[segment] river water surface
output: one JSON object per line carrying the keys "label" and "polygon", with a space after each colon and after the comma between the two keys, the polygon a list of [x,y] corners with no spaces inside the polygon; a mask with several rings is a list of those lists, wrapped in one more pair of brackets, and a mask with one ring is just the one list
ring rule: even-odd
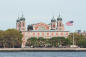
{"label": "river water surface", "polygon": [[86,57],[86,52],[0,52],[0,57]]}

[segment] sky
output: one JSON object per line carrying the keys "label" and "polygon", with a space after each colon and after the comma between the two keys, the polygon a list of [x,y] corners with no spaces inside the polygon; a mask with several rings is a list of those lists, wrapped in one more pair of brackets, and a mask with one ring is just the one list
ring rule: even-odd
{"label": "sky", "polygon": [[[23,14],[26,19],[26,26],[30,24],[36,23],[43,22],[47,24],[50,23],[51,20],[53,16],[57,19],[57,18],[59,14],[60,13],[63,20],[63,22],[65,26],[65,30],[72,31],[70,32],[77,30],[82,30],[82,31],[86,30],[86,0],[0,0],[0,30],[6,30],[10,28],[16,28],[16,21],[18,16],[21,17],[23,11]],[[65,23],[69,21],[70,21],[72,20],[74,21],[74,25],[69,27],[70,26],[66,26]]]}

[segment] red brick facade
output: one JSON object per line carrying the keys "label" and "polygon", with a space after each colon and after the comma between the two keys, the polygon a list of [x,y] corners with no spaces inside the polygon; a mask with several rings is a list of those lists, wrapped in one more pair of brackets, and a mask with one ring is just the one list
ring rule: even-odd
{"label": "red brick facade", "polygon": [[33,25],[33,29],[36,30],[40,30],[40,27],[44,28],[44,30],[49,30],[50,28],[50,26],[46,24],[42,23],[38,23],[38,24]]}
{"label": "red brick facade", "polygon": [[27,32],[26,29],[25,24],[25,20],[22,16],[22,19],[18,20],[17,21],[16,25],[16,29],[22,32],[23,36],[22,41],[23,39],[22,47],[25,47],[26,42],[28,38],[35,37],[39,38],[40,37],[46,38],[59,37],[67,37],[69,34],[69,32],[64,30],[64,24],[62,23],[62,19],[61,18],[57,18],[58,21],[56,23],[55,19],[52,19],[50,24],[46,24],[41,22],[36,24],[33,24],[31,25],[29,30]]}

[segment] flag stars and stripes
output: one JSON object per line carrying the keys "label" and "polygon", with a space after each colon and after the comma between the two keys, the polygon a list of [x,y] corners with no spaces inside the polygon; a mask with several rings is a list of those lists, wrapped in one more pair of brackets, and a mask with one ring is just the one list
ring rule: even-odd
{"label": "flag stars and stripes", "polygon": [[73,21],[69,21],[65,24],[68,26],[73,26],[74,21],[73,23]]}

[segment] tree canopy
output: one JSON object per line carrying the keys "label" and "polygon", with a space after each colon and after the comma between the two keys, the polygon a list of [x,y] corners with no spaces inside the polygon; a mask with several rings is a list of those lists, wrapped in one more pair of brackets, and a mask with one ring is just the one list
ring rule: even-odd
{"label": "tree canopy", "polygon": [[21,47],[22,39],[22,34],[15,29],[9,29],[5,31],[0,30],[0,47],[5,48],[12,48],[17,47],[15,48],[20,47]]}

